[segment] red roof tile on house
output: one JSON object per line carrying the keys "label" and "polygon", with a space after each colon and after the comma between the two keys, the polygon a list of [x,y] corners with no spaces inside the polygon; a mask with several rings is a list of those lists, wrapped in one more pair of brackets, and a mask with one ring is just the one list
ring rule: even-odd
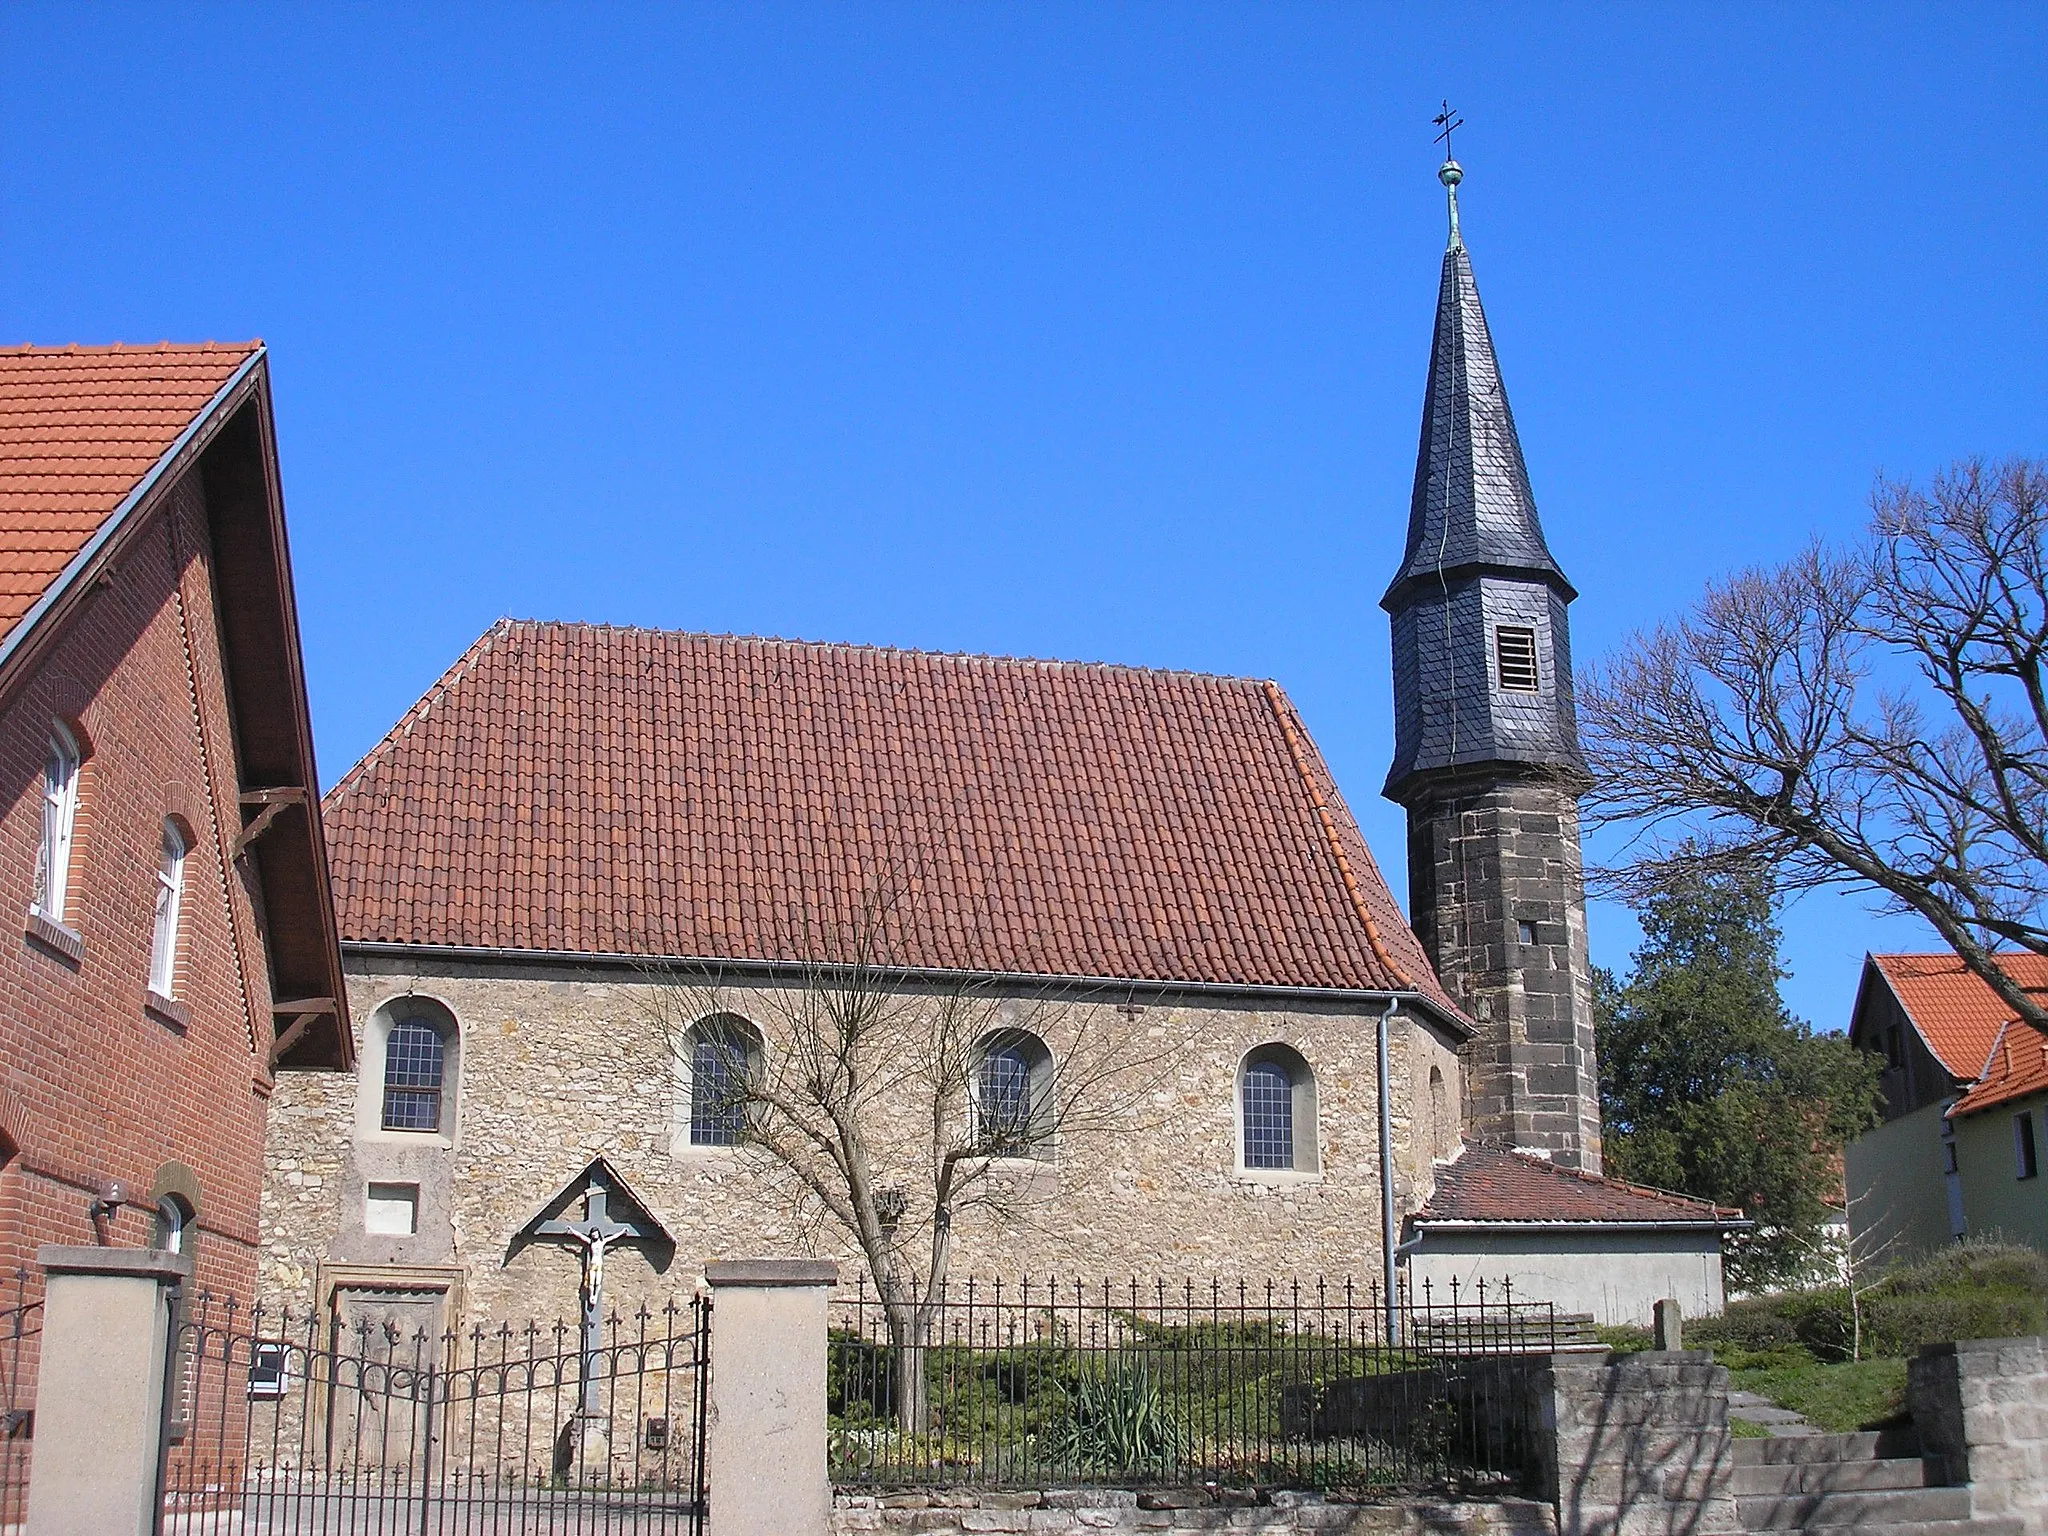
{"label": "red roof tile on house", "polygon": [[[1870,956],[1925,1042],[1951,1076],[1965,1083],[1978,1078],[2004,1024],[2014,1016],[2011,1008],[1951,952],[1936,954],[1895,954]],[[2048,992],[2048,958],[2025,951],[2000,955],[1999,964],[2026,990]]]}
{"label": "red roof tile on house", "polygon": [[1727,1224],[1742,1221],[1742,1212],[1706,1201],[1561,1167],[1528,1153],[1467,1147],[1454,1161],[1438,1169],[1435,1193],[1411,1222],[1500,1222],[1546,1224],[1672,1222]]}
{"label": "red roof tile on house", "polygon": [[915,968],[1307,988],[1420,989],[1451,1012],[1323,764],[1280,691],[1257,681],[1131,668],[567,624],[500,621],[327,796],[325,807],[344,941],[638,956],[793,959],[850,930],[867,893],[896,884],[891,864],[910,864],[916,891],[891,914],[884,945],[887,963]]}
{"label": "red roof tile on house", "polygon": [[78,348],[0,348],[0,636],[14,627],[213,398],[261,346],[253,343],[227,345]]}
{"label": "red roof tile on house", "polygon": [[1970,1115],[2048,1091],[2048,1036],[2021,1020],[2013,1019],[2001,1029],[1984,1065],[1981,1077],[1950,1110],[1951,1117]]}

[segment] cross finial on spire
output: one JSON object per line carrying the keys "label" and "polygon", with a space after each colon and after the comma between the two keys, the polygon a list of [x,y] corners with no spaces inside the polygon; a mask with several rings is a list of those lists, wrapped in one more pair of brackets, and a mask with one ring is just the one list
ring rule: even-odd
{"label": "cross finial on spire", "polygon": [[1445,159],[1439,170],[1439,180],[1447,188],[1449,221],[1448,247],[1455,250],[1462,245],[1456,189],[1462,178],[1462,169],[1452,154],[1452,133],[1463,125],[1463,120],[1445,99],[1441,105],[1441,112],[1431,120],[1441,130],[1435,140],[1445,146]]}

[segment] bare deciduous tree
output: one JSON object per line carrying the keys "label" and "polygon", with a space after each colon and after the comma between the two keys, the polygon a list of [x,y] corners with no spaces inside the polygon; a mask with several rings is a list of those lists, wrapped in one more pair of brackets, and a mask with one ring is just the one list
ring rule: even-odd
{"label": "bare deciduous tree", "polygon": [[1579,690],[1595,787],[1587,804],[1593,820],[1634,827],[1627,858],[1602,872],[1625,890],[1656,886],[1681,868],[1764,860],[1790,890],[1842,883],[1879,892],[1892,908],[1919,913],[2021,1018],[2048,1028],[2048,1010],[1998,965],[1997,953],[2017,948],[2048,955],[2048,633],[2048,464],[2017,460],[1994,466],[1961,462],[1922,491],[1907,483],[1878,483],[1868,540],[1846,553],[1814,547],[1782,568],[1747,571],[1712,586],[1686,617],[1637,636]]}
{"label": "bare deciduous tree", "polygon": [[[1142,1129],[1156,1087],[1184,1041],[1137,1022],[1141,1010],[1057,984],[914,971],[892,955],[921,882],[896,871],[870,882],[850,919],[832,926],[798,917],[785,950],[796,957],[771,977],[744,981],[716,973],[650,972],[649,1005],[672,1051],[685,1063],[701,1047],[692,1094],[696,1113],[722,1117],[736,1143],[785,1194],[796,1220],[838,1228],[861,1253],[889,1323],[898,1421],[906,1430],[921,1430],[927,1421],[923,1355],[953,1259],[956,1226],[970,1211],[1021,1224],[1045,1195],[1037,1167],[1105,1137]],[[1000,1085],[986,1080],[990,1051],[1028,1039],[1046,1047],[1027,1075]],[[761,1028],[762,1049],[715,1021],[738,1017]]]}

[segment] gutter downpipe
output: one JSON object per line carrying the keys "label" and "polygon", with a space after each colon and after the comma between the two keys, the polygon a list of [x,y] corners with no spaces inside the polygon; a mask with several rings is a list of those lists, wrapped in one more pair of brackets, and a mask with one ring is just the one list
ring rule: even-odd
{"label": "gutter downpipe", "polygon": [[1382,1204],[1383,1278],[1385,1289],[1386,1327],[1388,1344],[1397,1347],[1401,1344],[1396,1265],[1397,1224],[1392,1153],[1390,1075],[1390,1027],[1400,999],[1390,995],[1378,1020],[1377,1043],[1380,1191]]}

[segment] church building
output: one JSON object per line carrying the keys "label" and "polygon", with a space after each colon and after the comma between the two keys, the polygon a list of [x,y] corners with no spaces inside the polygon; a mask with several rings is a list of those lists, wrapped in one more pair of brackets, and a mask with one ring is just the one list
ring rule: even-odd
{"label": "church building", "polygon": [[[507,619],[488,631],[325,798],[357,1070],[282,1084],[273,1103],[264,1214],[266,1290],[350,1320],[429,1324],[575,1312],[584,1255],[606,1243],[609,1305],[677,1294],[718,1257],[817,1253],[862,1270],[862,1248],[913,1231],[950,1248],[950,1276],[1383,1277],[1398,1256],[1420,1275],[1502,1275],[1472,1235],[1576,1273],[1653,1225],[1684,1232],[1678,1260],[1656,1259],[1595,1309],[1626,1320],[1661,1294],[1718,1306],[1720,1211],[1603,1180],[1575,798],[1581,786],[1565,608],[1575,594],[1545,544],[1455,214],[1455,164],[1445,167],[1453,208],[1406,554],[1390,591],[1399,718],[1387,793],[1409,808],[1413,925],[1401,914],[1302,719],[1275,682],[1121,667]],[[910,1019],[886,1087],[859,1099],[865,1162],[851,1192],[758,1118],[820,1083],[818,1028]],[[1515,1208],[1477,1207],[1500,1180],[1445,1180],[1445,1169],[1507,1158]],[[979,1197],[948,1195],[965,1168]]]}

